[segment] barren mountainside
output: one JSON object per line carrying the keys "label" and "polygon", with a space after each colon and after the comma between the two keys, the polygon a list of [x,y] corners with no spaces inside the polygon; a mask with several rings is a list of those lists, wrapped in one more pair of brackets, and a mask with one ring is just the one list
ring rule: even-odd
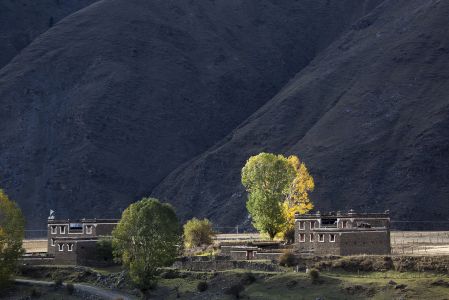
{"label": "barren mountainside", "polygon": [[298,155],[305,161],[316,181],[316,190],[311,196],[319,210],[391,210],[395,219],[448,219],[447,191],[449,142],[448,129],[449,34],[446,29],[449,4],[444,1],[319,0],[189,1],[108,0],[95,3],[63,19],[38,37],[0,70],[0,185],[22,206],[30,227],[42,226],[50,208],[56,210],[57,217],[117,217],[129,203],[150,194],[172,203],[182,218],[207,216],[220,226],[241,224],[246,222],[245,194],[240,183],[240,170],[248,156],[265,151]]}
{"label": "barren mountainside", "polygon": [[382,211],[390,208],[395,220],[447,220],[449,204],[447,200],[449,171],[449,93],[449,33],[446,29],[448,23],[449,3],[442,1],[387,1],[363,18],[318,56],[266,104],[217,145],[199,157],[173,172],[155,189],[154,194],[164,199],[175,199],[175,205],[189,208],[185,213],[188,217],[198,211],[221,222],[232,219],[236,222],[245,219],[246,211],[233,209],[243,206],[246,196],[240,182],[240,168],[249,156],[265,151],[298,155],[305,161],[316,181],[316,191],[311,195],[317,208],[323,211],[355,209],[359,211]]}
{"label": "barren mountainside", "polygon": [[79,10],[93,3],[98,0],[41,0],[37,1],[27,0],[2,0],[0,3],[0,68],[7,64],[8,62],[39,35],[55,25],[58,21],[66,16]]}

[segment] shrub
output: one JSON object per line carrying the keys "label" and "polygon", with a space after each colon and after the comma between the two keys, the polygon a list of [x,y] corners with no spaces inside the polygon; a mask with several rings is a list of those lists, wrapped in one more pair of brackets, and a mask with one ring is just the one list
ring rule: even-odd
{"label": "shrub", "polygon": [[66,290],[69,295],[72,295],[74,293],[75,289],[73,284],[72,283],[68,283],[66,286]]}
{"label": "shrub", "polygon": [[256,280],[256,278],[253,273],[249,272],[245,272],[242,277],[241,282],[243,285],[249,285],[255,282]]}
{"label": "shrub", "polygon": [[196,218],[193,218],[186,223],[183,228],[184,230],[184,243],[186,248],[190,248],[199,247],[203,245],[208,245],[212,244],[212,240],[214,233],[212,227],[212,223],[207,219],[200,220]]}
{"label": "shrub", "polygon": [[320,274],[318,270],[314,269],[310,269],[309,272],[309,276],[313,284],[319,283],[320,279]]}
{"label": "shrub", "polygon": [[279,264],[282,266],[291,267],[296,265],[297,263],[296,257],[295,256],[292,252],[288,251],[282,254],[279,259]]}
{"label": "shrub", "polygon": [[244,287],[242,284],[235,284],[231,286],[225,291],[225,294],[233,296],[237,299],[240,299],[240,295],[242,291],[243,292],[245,288]]}
{"label": "shrub", "polygon": [[207,290],[208,289],[208,285],[206,281],[202,281],[198,282],[197,286],[197,290],[200,292],[203,292]]}

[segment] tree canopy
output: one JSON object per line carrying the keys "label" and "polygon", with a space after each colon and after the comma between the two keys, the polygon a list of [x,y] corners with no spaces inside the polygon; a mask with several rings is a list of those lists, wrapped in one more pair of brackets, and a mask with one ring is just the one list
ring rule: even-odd
{"label": "tree canopy", "polygon": [[260,231],[268,234],[272,238],[285,227],[285,218],[282,208],[281,203],[287,197],[291,183],[294,179],[295,175],[295,169],[284,156],[267,153],[263,153],[249,158],[242,170],[242,182],[249,194],[247,204],[247,208],[252,218],[254,226]]}
{"label": "tree canopy", "polygon": [[17,266],[17,262],[23,252],[22,247],[22,243],[24,236],[24,230],[25,222],[20,209],[15,202],[11,201],[5,193],[0,189],[0,289],[4,287],[8,282],[11,276],[14,272]]}
{"label": "tree canopy", "polygon": [[196,218],[193,218],[186,223],[183,228],[184,230],[184,243],[187,248],[199,247],[199,246],[212,244],[214,234],[211,222],[207,219],[200,220]]}
{"label": "tree canopy", "polygon": [[313,191],[315,186],[313,178],[309,173],[307,168],[305,164],[299,160],[300,159],[296,156],[293,155],[288,157],[289,163],[294,167],[295,171],[295,176],[292,182],[290,183],[289,192],[283,204],[283,209],[287,219],[287,226],[286,230],[292,230],[294,226],[295,217],[295,213],[305,214],[306,213],[313,209],[314,206],[309,197],[309,193]]}
{"label": "tree canopy", "polygon": [[310,200],[308,193],[314,190],[314,183],[304,163],[300,162],[299,158],[295,156],[291,156],[287,158],[285,156],[268,153],[261,153],[249,158],[242,170],[242,183],[245,187],[248,193],[247,209],[251,216],[255,228],[262,232],[267,233],[271,239],[275,237],[277,233],[284,232],[291,229],[294,223],[294,216],[296,212],[301,213],[305,213],[312,209],[313,205]]}
{"label": "tree canopy", "polygon": [[123,212],[122,217],[119,223],[112,233],[113,237],[114,256],[129,270],[130,277],[140,289],[144,291],[154,286],[158,268],[171,265],[174,261],[179,252],[181,244],[181,232],[179,222],[172,206],[153,198],[145,198],[140,201],[132,204]]}

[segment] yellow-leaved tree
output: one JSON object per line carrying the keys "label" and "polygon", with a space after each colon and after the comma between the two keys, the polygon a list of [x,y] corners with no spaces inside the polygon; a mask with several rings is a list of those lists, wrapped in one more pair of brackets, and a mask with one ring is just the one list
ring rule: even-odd
{"label": "yellow-leaved tree", "polygon": [[304,163],[301,162],[297,156],[293,156],[287,157],[280,155],[269,153],[261,153],[249,158],[242,170],[242,183],[245,187],[248,193],[247,209],[251,216],[254,227],[261,232],[269,235],[270,240],[279,235],[290,243],[294,237],[294,229],[295,213],[305,214],[312,209],[313,205],[309,198],[309,192],[313,191],[314,187],[314,182]]}
{"label": "yellow-leaved tree", "polygon": [[294,231],[295,213],[304,214],[312,210],[314,206],[309,197],[309,193],[313,191],[315,186],[313,178],[310,174],[305,164],[296,156],[293,155],[288,157],[288,162],[294,167],[296,174],[294,179],[291,183],[287,197],[283,203],[283,212],[287,221],[284,231],[282,233],[283,238],[291,242],[294,237]]}

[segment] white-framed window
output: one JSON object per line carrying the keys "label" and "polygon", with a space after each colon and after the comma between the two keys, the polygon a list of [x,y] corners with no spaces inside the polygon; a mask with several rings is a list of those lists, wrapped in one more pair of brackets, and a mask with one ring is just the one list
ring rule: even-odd
{"label": "white-framed window", "polygon": [[51,234],[57,234],[57,226],[52,226],[50,227],[51,229]]}
{"label": "white-framed window", "polygon": [[329,242],[335,242],[335,234],[330,234],[329,237]]}
{"label": "white-framed window", "polygon": [[62,243],[58,243],[58,251],[64,251],[64,244]]}
{"label": "white-framed window", "polygon": [[347,220],[343,220],[342,223],[342,228],[347,228]]}
{"label": "white-framed window", "polygon": [[86,228],[86,234],[92,234],[92,225],[87,225],[85,226]]}
{"label": "white-framed window", "polygon": [[60,226],[60,234],[65,234],[65,226]]}
{"label": "white-framed window", "polygon": [[68,251],[73,251],[73,244],[72,243],[68,243],[67,245]]}
{"label": "white-framed window", "polygon": [[324,242],[324,234],[319,234],[318,237],[318,241],[320,242]]}
{"label": "white-framed window", "polygon": [[305,234],[304,233],[300,233],[299,236],[299,242],[305,242]]}
{"label": "white-framed window", "polygon": [[310,242],[314,242],[314,235],[312,232],[310,235]]}
{"label": "white-framed window", "polygon": [[305,230],[305,222],[304,221],[300,221],[299,224],[299,229],[301,230]]}
{"label": "white-framed window", "polygon": [[315,221],[311,221],[310,224],[310,228],[312,231],[315,227]]}
{"label": "white-framed window", "polygon": [[51,246],[55,246],[55,239],[53,238],[51,238]]}

